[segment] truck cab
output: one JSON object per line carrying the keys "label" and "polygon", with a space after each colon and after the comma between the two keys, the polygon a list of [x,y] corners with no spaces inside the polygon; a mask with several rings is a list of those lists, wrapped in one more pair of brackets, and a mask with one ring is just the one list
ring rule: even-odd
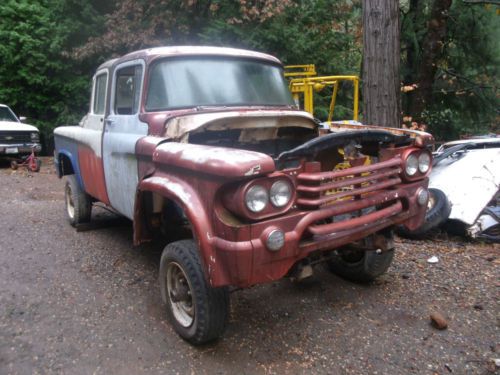
{"label": "truck cab", "polygon": [[65,177],[65,199],[69,222],[75,226],[90,220],[93,202],[101,202],[133,221],[134,243],[138,245],[152,239],[156,233],[173,234],[181,238],[165,246],[160,263],[160,288],[168,317],[177,333],[192,344],[201,344],[220,337],[227,323],[229,304],[229,287],[247,287],[289,276],[299,279],[310,275],[315,264],[326,261],[332,271],[353,281],[368,282],[387,271],[394,254],[392,228],[399,224],[411,229],[419,226],[424,218],[428,197],[427,186],[432,157],[426,146],[434,141],[428,133],[350,124],[332,125],[328,133],[320,135],[319,124],[310,114],[298,109],[287,86],[282,63],[271,55],[239,49],[183,46],[154,48],[135,52],[102,64],[94,76],[89,112],[77,126],[63,126],[55,129],[55,166],[59,177]]}

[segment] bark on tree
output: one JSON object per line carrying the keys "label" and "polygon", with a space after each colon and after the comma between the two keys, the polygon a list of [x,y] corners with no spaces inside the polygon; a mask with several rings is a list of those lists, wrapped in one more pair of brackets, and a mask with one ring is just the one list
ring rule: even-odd
{"label": "bark on tree", "polygon": [[399,5],[398,0],[363,0],[363,85],[364,123],[392,127],[400,127],[401,121],[400,84],[400,38]]}
{"label": "bark on tree", "polygon": [[447,26],[448,12],[452,4],[452,0],[434,0],[432,7],[430,19],[427,26],[427,32],[422,45],[422,57],[419,66],[417,78],[417,88],[410,96],[410,113],[414,119],[419,119],[427,104],[431,102],[432,98],[432,91],[434,79],[437,71],[437,62],[442,54],[446,36]]}

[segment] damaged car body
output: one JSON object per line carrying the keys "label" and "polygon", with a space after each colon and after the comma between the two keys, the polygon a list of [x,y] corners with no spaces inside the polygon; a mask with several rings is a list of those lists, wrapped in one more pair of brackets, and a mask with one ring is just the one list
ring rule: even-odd
{"label": "damaged car body", "polygon": [[500,138],[473,138],[449,142],[442,145],[435,153],[434,168],[430,175],[430,187],[441,191],[446,195],[451,207],[448,217],[443,219],[450,221],[445,226],[450,229],[453,225],[456,233],[461,232],[473,238],[482,238],[500,243]]}
{"label": "damaged car body", "polygon": [[283,76],[283,67],[279,60],[266,54],[236,49],[208,47],[161,47],[132,53],[101,65],[95,74],[90,110],[79,126],[66,126],[55,129],[55,164],[60,177],[66,176],[66,208],[70,223],[76,225],[90,220],[92,203],[98,200],[133,221],[134,245],[149,241],[158,233],[182,235],[182,239],[167,244],[160,261],[160,288],[169,319],[178,334],[192,344],[200,344],[220,337],[227,323],[229,307],[229,287],[247,287],[289,276],[300,278],[310,275],[315,262],[328,262],[332,271],[353,281],[370,281],[386,271],[393,258],[392,228],[397,224],[416,229],[424,218],[428,195],[427,187],[432,158],[425,147],[434,141],[428,133],[355,125],[335,125],[329,134],[319,136],[318,124],[311,115],[296,108]]}

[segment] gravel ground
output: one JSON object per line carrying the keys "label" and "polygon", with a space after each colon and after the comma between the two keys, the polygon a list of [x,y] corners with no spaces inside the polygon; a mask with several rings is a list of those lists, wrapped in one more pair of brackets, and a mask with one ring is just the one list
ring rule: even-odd
{"label": "gravel ground", "polygon": [[[318,267],[313,278],[299,285],[286,280],[231,293],[231,320],[224,337],[216,343],[199,348],[193,348],[178,337],[167,323],[157,282],[160,253],[165,244],[158,242],[137,248],[133,247],[131,224],[100,209],[93,210],[98,229],[78,233],[67,224],[63,208],[63,184],[53,173],[49,160],[45,158],[42,172],[31,175],[23,171],[12,172],[5,163],[0,166],[0,367],[0,374],[114,374],[170,373],[217,374],[490,374],[499,373],[494,361],[500,358],[499,312],[500,246],[441,237],[422,242],[398,240],[396,258],[388,273],[371,285],[360,286],[343,280]],[[429,315],[437,310],[448,320],[448,329],[440,331],[431,326]],[[426,263],[431,255],[440,258],[437,264]]]}

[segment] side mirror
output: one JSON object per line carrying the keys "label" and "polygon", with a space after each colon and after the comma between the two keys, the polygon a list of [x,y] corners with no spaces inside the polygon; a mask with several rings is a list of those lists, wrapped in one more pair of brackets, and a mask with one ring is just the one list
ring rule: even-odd
{"label": "side mirror", "polygon": [[20,122],[25,122],[27,118],[28,117],[22,116],[19,117]]}

